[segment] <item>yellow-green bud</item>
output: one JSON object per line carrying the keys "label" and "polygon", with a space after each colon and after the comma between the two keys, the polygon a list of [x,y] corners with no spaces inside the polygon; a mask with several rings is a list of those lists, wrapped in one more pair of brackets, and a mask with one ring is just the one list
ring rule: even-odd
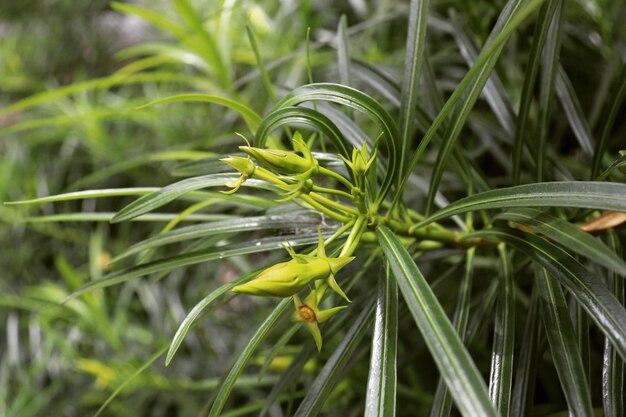
{"label": "yellow-green bud", "polygon": [[296,311],[293,316],[293,320],[305,323],[314,338],[318,351],[321,350],[322,344],[322,338],[318,324],[326,321],[347,306],[334,307],[326,310],[319,310],[318,305],[323,295],[324,291],[312,290],[307,297],[303,301],[296,295],[293,296]]}
{"label": "yellow-green bud", "polygon": [[261,165],[280,173],[292,175],[299,174],[305,179],[309,178],[317,172],[318,168],[318,162],[314,157],[302,139],[300,135],[295,134],[293,141],[295,152],[291,152],[277,149],[264,149],[247,146],[240,146],[239,149],[251,156]]}
{"label": "yellow-green bud", "polygon": [[375,159],[377,150],[376,152],[375,150],[370,159],[366,143],[364,142],[361,150],[360,151],[356,148],[353,148],[351,160],[346,159],[342,155],[341,157],[357,176],[364,175],[369,169],[373,163]]}
{"label": "yellow-green bud", "polygon": [[223,193],[230,194],[236,192],[247,179],[253,177],[256,167],[250,159],[237,156],[230,156],[230,157],[219,160],[229,165],[234,168],[238,171],[241,172],[241,176],[237,180],[226,183],[226,185],[232,188],[232,190]]}
{"label": "yellow-green bud", "polygon": [[[338,261],[343,258],[326,259],[303,255],[299,255],[298,258],[269,267],[252,280],[246,283],[233,288],[233,292],[262,296],[267,296],[286,297],[294,295],[306,287],[310,283],[316,280],[328,278],[338,266]],[[352,258],[346,259],[344,264],[348,263]]]}

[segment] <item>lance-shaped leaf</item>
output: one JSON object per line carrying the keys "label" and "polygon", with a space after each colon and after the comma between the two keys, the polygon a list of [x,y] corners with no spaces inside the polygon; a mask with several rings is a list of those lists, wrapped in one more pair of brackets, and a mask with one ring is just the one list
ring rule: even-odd
{"label": "lance-shaped leaf", "polygon": [[448,385],[449,390],[459,409],[464,416],[499,416],[491,402],[485,382],[439,302],[425,279],[415,264],[411,256],[394,233],[384,226],[378,226],[377,231],[378,240],[389,263],[408,307],[441,374]]}
{"label": "lance-shaped leaf", "polygon": [[374,332],[372,338],[372,347],[364,417],[390,417],[395,415],[396,407],[396,365],[398,326],[397,295],[397,285],[395,279],[391,273],[388,265],[386,265],[384,276],[379,277],[379,283],[377,303],[375,315]]}
{"label": "lance-shaped leaf", "polygon": [[562,182],[550,182],[530,184],[492,190],[472,195],[461,199],[440,210],[417,224],[416,228],[454,215],[472,211],[503,208],[543,206],[554,207],[578,207],[602,210],[622,211],[626,212],[626,184],[601,182],[584,182],[564,181]]}
{"label": "lance-shaped leaf", "polygon": [[[224,186],[239,179],[240,174],[211,174],[208,175],[190,178],[171,184],[138,199],[121,209],[111,221],[114,223],[129,220],[142,214],[149,212],[170,202],[178,198],[187,193],[209,187]],[[242,186],[273,190],[278,190],[265,181],[255,180],[252,179],[245,182]]]}
{"label": "lance-shaped leaf", "polygon": [[278,305],[268,316],[265,320],[259,327],[248,343],[237,358],[220,386],[208,415],[210,417],[219,417],[238,378],[251,357],[265,337],[281,316],[287,309],[291,303],[290,298],[284,298]]}
{"label": "lance-shaped leaf", "polygon": [[504,212],[496,217],[499,218],[523,224],[535,229],[556,242],[557,242],[573,252],[580,254],[601,265],[626,277],[626,262],[612,251],[601,241],[595,238],[591,235],[583,231],[579,227],[568,222],[532,208],[521,208],[515,210]]}
{"label": "lance-shaped leaf", "polygon": [[589,417],[593,416],[590,392],[582,361],[580,349],[576,337],[573,324],[570,318],[564,294],[558,282],[549,277],[547,271],[542,268],[536,274],[536,282],[541,302],[542,316],[553,360],[568,406],[570,416],[579,417]]}
{"label": "lance-shaped leaf", "polygon": [[623,359],[626,358],[626,311],[597,275],[590,273],[576,260],[556,245],[542,238],[535,235],[514,230],[493,228],[473,233],[467,236],[478,237],[492,237],[503,241],[528,255],[536,262],[548,270],[551,275],[559,280],[574,296],[598,326],[611,341]]}
{"label": "lance-shaped leaf", "polygon": [[315,243],[318,239],[315,233],[309,234],[299,234],[298,237],[292,236],[273,237],[215,248],[200,250],[143,264],[107,274],[101,278],[89,282],[78,289],[67,297],[63,302],[66,302],[82,294],[99,288],[103,288],[118,284],[153,273],[168,271],[181,267],[233,256],[248,254],[272,250],[283,249],[283,244],[287,243],[292,246],[297,246]]}

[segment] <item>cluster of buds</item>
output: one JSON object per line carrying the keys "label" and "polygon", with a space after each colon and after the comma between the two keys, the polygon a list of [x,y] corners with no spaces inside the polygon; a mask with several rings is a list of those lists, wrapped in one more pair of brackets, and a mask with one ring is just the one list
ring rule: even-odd
{"label": "cluster of buds", "polygon": [[[317,308],[329,287],[348,302],[350,301],[335,279],[336,274],[355,258],[351,256],[328,257],[325,251],[325,243],[318,228],[319,243],[315,254],[308,255],[295,253],[291,247],[285,247],[292,258],[288,261],[279,263],[264,270],[251,280],[232,289],[233,292],[259,296],[286,297],[293,297],[296,309],[293,318],[305,324],[313,336],[318,349],[321,349],[322,341],[319,325],[347,306],[334,307],[324,310]],[[233,156],[221,160],[241,173],[239,178],[226,184],[233,189],[227,193],[236,192],[247,179],[254,177],[269,181],[288,192],[281,201],[286,201],[300,196],[308,202],[312,201],[308,195],[319,200],[323,198],[311,192],[315,190],[329,190],[314,186],[313,177],[319,173],[333,176],[343,181],[346,186],[351,185],[348,181],[321,167],[300,134],[295,133],[292,140],[293,152],[277,149],[264,149],[253,147],[249,145],[239,147],[248,157]],[[358,179],[357,187],[352,186],[351,192],[359,191],[364,176],[374,161],[374,155],[370,159],[366,144],[361,150],[354,149],[350,160],[343,159]],[[313,289],[303,300],[297,295],[311,285]],[[333,204],[326,199],[324,204]]]}
{"label": "cluster of buds", "polygon": [[[351,302],[335,280],[335,274],[354,259],[353,257],[343,257],[331,258],[326,256],[323,238],[318,228],[318,235],[319,239],[317,251],[315,255],[296,254],[291,248],[287,249],[292,258],[290,261],[279,263],[267,268],[249,282],[237,286],[232,289],[233,292],[260,296],[293,297],[296,308],[294,319],[306,324],[314,339],[319,351],[322,345],[322,339],[318,324],[324,322],[346,306],[336,307],[325,310],[319,310],[318,305],[324,295],[326,288],[330,287],[348,302]],[[303,303],[297,294],[311,283],[315,283],[316,287],[310,292]]]}
{"label": "cluster of buds", "polygon": [[316,255],[296,254],[292,249],[287,248],[292,260],[276,264],[266,269],[250,281],[233,288],[233,292],[261,296],[288,297],[296,294],[304,289],[308,284],[318,281],[323,281],[348,302],[350,301],[346,295],[336,282],[335,274],[355,258],[351,257],[342,257],[332,258],[326,256],[322,235],[318,229],[319,241]]}

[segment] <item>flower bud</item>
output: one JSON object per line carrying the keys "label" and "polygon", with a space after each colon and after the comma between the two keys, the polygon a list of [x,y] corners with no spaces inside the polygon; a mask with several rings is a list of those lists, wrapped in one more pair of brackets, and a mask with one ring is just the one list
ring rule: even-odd
{"label": "flower bud", "polygon": [[366,142],[364,142],[361,150],[360,151],[356,148],[353,149],[351,160],[346,159],[342,155],[341,157],[344,161],[353,171],[355,175],[359,176],[364,175],[368,171],[375,159],[377,153],[375,150],[370,159]]}
{"label": "flower bud", "polygon": [[300,134],[297,133],[294,137],[293,141],[295,152],[284,151],[277,149],[264,149],[247,146],[240,146],[239,149],[251,156],[261,165],[280,173],[292,175],[299,174],[304,179],[308,179],[317,172],[318,166],[318,162],[314,157],[302,139]]}
{"label": "flower bud", "polygon": [[315,341],[315,342],[319,352],[322,346],[322,336],[318,324],[326,321],[347,306],[339,306],[324,310],[319,310],[318,305],[323,295],[324,291],[312,290],[307,297],[303,301],[296,295],[293,296],[296,311],[293,316],[293,320],[303,322],[307,326]]}
{"label": "flower bud", "polygon": [[[331,265],[324,259],[300,255],[297,259],[293,259],[287,262],[277,264],[266,269],[255,278],[248,282],[240,285],[233,288],[233,292],[262,296],[267,296],[286,297],[294,295],[306,287],[306,285],[316,280],[327,278],[332,272]],[[304,262],[301,257],[308,259]]]}
{"label": "flower bud", "polygon": [[232,188],[232,190],[226,191],[223,193],[227,194],[231,194],[237,191],[245,181],[253,176],[256,168],[254,164],[249,158],[245,158],[237,156],[230,156],[230,157],[221,159],[219,160],[225,163],[236,169],[237,171],[241,172],[241,176],[236,180],[224,184]]}

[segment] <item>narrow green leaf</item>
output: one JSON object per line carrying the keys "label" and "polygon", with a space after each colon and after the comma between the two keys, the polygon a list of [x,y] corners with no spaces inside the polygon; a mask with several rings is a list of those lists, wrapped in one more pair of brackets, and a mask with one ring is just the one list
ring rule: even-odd
{"label": "narrow green leaf", "polygon": [[163,14],[147,9],[131,4],[116,2],[112,2],[111,7],[118,12],[135,15],[161,29],[174,35],[180,39],[186,37],[186,32],[184,28],[168,19],[165,18]]}
{"label": "narrow green leaf", "polygon": [[345,372],[347,365],[368,329],[371,317],[374,311],[374,304],[373,300],[367,303],[336,349],[309,388],[307,394],[296,411],[293,417],[312,417],[318,414],[328,397]]}
{"label": "narrow green leaf", "polygon": [[592,169],[590,178],[595,178],[602,169],[602,160],[609,143],[611,136],[611,131],[621,108],[622,103],[626,97],[626,65],[623,65],[622,70],[616,80],[617,85],[615,89],[615,93],[609,103],[606,120],[604,122],[602,132],[599,139],[596,143],[592,164]]}
{"label": "narrow green leaf", "polygon": [[559,63],[556,81],[556,92],[567,119],[584,153],[589,156],[593,154],[594,139],[589,124],[585,116],[580,102],[577,96],[573,86],[568,76],[563,67]]}
{"label": "narrow green leaf", "polygon": [[534,397],[535,383],[535,377],[537,369],[536,365],[540,352],[538,352],[539,334],[541,327],[538,318],[538,311],[539,307],[538,298],[536,287],[533,287],[526,317],[526,322],[522,339],[521,347],[516,357],[515,378],[511,400],[509,415],[511,417],[524,417],[532,414],[532,406]]}
{"label": "narrow green leaf", "polygon": [[194,86],[205,89],[215,89],[215,86],[204,77],[197,77],[186,74],[163,71],[156,71],[147,73],[114,75],[70,84],[66,86],[47,91],[33,95],[0,109],[0,116],[5,116],[9,114],[24,110],[84,91],[97,90],[101,90],[116,86],[151,83],[154,82],[171,82]]}
{"label": "narrow green leaf", "polygon": [[252,134],[255,134],[261,122],[261,117],[253,110],[242,102],[224,97],[205,94],[181,94],[152,101],[141,106],[137,109],[140,109],[156,105],[183,102],[200,102],[218,104],[233,110],[240,114],[246,123]]}
{"label": "narrow green leaf", "polygon": [[266,396],[265,404],[258,417],[264,417],[282,392],[287,388],[296,386],[301,375],[306,362],[315,350],[312,343],[308,343],[303,347],[301,351],[293,360],[287,369],[282,374],[267,397]]}
{"label": "narrow green leaf", "polygon": [[221,413],[239,376],[240,376],[251,357],[263,340],[279,319],[292,303],[291,297],[282,300],[259,327],[248,343],[241,352],[228,372],[219,388],[208,415],[208,417],[218,417]]}
{"label": "narrow green leaf", "polygon": [[[119,196],[145,196],[149,194],[158,193],[163,188],[153,187],[138,187],[134,188],[128,188],[89,190],[66,193],[26,200],[3,203],[9,205],[36,204],[65,201],[79,200],[91,198],[101,198]],[[192,191],[181,197],[187,199],[195,199],[200,198],[207,199],[212,198],[229,202],[235,202],[262,208],[271,208],[277,205],[275,202],[257,196],[240,194],[241,195],[228,195],[216,192]],[[256,187],[263,189],[274,189],[266,183],[256,180],[247,180],[249,186]],[[224,181],[237,178],[237,174],[227,174],[231,176],[224,175]]]}
{"label": "narrow green leaf", "polygon": [[337,33],[337,52],[339,76],[340,84],[350,86],[350,60],[348,36],[347,19],[346,15],[342,14],[339,21]]}
{"label": "narrow green leaf", "polygon": [[[411,148],[411,141],[414,130],[414,122],[418,99],[418,94],[420,82],[420,71],[423,59],[426,42],[427,22],[429,4],[429,0],[412,0],[410,4],[407,41],[404,65],[404,80],[402,86],[399,122],[400,134],[400,158],[399,167],[401,176],[404,175],[406,160]],[[396,199],[400,199],[403,191],[401,187],[399,192]]]}
{"label": "narrow green leaf", "polygon": [[221,286],[200,300],[187,315],[179,326],[169,346],[165,361],[165,365],[168,366],[181,344],[192,325],[201,313],[213,302],[236,286],[247,281],[256,275],[260,271],[255,271],[244,275]]}
{"label": "narrow green leaf", "polygon": [[[515,117],[511,104],[501,80],[496,72],[492,71],[483,87],[482,94],[486,100],[495,116],[506,133],[506,135],[511,137],[514,135]],[[456,27],[453,35],[463,57],[469,68],[473,66],[478,55],[477,49],[472,39],[472,34],[465,28],[461,19],[454,14],[452,24]]]}
{"label": "narrow green leaf", "polygon": [[68,296],[63,302],[66,302],[86,292],[111,286],[153,273],[168,271],[181,267],[234,256],[273,250],[282,249],[282,244],[287,243],[294,247],[316,243],[318,238],[316,233],[301,234],[258,239],[251,241],[191,252],[168,258],[162,259],[110,273],[99,279],[91,281],[86,284]]}
{"label": "narrow green leaf", "polygon": [[508,416],[509,412],[512,385],[515,330],[515,298],[513,278],[510,261],[506,248],[503,244],[499,244],[498,249],[502,267],[502,282],[500,282],[495,317],[494,334],[489,385],[489,390],[491,398],[501,415]]}
{"label": "narrow green leaf", "polygon": [[388,263],[385,267],[385,275],[378,278],[379,283],[374,325],[374,332],[372,338],[372,346],[364,415],[366,417],[393,417],[396,413],[396,385],[397,381],[396,370],[397,343],[398,331],[397,285],[394,278],[391,274]]}
{"label": "narrow green leaf", "polygon": [[316,110],[301,107],[289,106],[276,109],[265,117],[257,132],[255,139],[255,146],[259,147],[263,147],[273,130],[282,125],[295,124],[305,124],[316,128],[331,141],[337,150],[345,157],[349,157],[350,152],[345,140],[341,132],[335,124],[328,117]]}
{"label": "narrow green leaf", "polygon": [[536,209],[528,208],[521,208],[499,214],[495,219],[504,219],[523,224],[531,227],[573,252],[580,254],[601,265],[621,275],[626,277],[626,262],[606,246],[602,241],[583,231],[577,226]]}
{"label": "narrow green leaf", "polygon": [[[436,194],[448,160],[454,149],[457,140],[471,111],[479,97],[493,70],[504,47],[503,43],[499,48],[494,49],[465,91],[465,97],[452,113],[452,119],[448,125],[442,140],[442,144],[432,171],[425,211],[427,215],[431,212]],[[522,9],[523,0],[510,0],[502,11],[491,34],[487,40],[484,50],[489,46],[491,41],[496,38],[498,33],[502,33],[505,29]],[[426,138],[425,136],[416,152],[423,152],[423,143]]]}
{"label": "narrow green leaf", "polygon": [[595,182],[565,182],[549,182],[523,185],[487,191],[463,198],[442,209],[418,223],[415,227],[420,227],[451,216],[472,211],[502,208],[543,206],[554,207],[579,207],[603,210],[626,211],[626,185],[617,183]]}
{"label": "narrow green leaf", "polygon": [[270,368],[274,360],[277,356],[283,350],[287,344],[302,326],[300,322],[295,322],[297,323],[293,323],[289,330],[285,331],[275,344],[274,343],[271,349],[267,355],[263,359],[263,364],[260,369],[258,373],[258,381],[262,381],[265,377],[267,372]]}
{"label": "narrow green leaf", "polygon": [[203,238],[214,235],[236,233],[244,231],[248,231],[270,229],[282,230],[283,229],[292,229],[296,223],[300,227],[317,225],[321,222],[319,216],[310,215],[310,211],[298,214],[284,214],[237,218],[231,218],[223,221],[208,223],[175,229],[169,232],[153,236],[130,247],[111,261],[116,262],[122,259],[145,250],[152,249],[165,245],[192,239]]}
{"label": "narrow green leaf", "polygon": [[[142,214],[147,213],[170,202],[187,193],[208,187],[223,186],[227,183],[235,180],[239,178],[239,174],[210,174],[186,179],[169,185],[142,197],[131,203],[119,211],[111,221],[113,223],[129,220]],[[271,190],[277,189],[264,181],[251,179],[244,182],[242,186]]]}
{"label": "narrow green leaf", "polygon": [[160,349],[129,376],[112,392],[97,410],[93,417],[98,417],[115,398],[136,378],[147,369],[160,357],[164,354],[167,348],[167,344]]}
{"label": "narrow green leaf", "polygon": [[250,24],[248,22],[246,25],[246,32],[254,54],[255,56],[257,67],[260,73],[262,82],[266,92],[271,99],[272,103],[276,103],[278,100],[277,96],[263,60],[263,58],[260,52],[255,34]]}
{"label": "narrow green leaf", "polygon": [[[618,355],[609,338],[605,338],[602,366],[602,393],[604,417],[619,417],[624,415],[624,362]],[[624,305],[624,280],[612,273],[609,277],[609,286],[612,292],[616,297],[620,304]],[[620,246],[619,242],[615,233],[609,233],[609,245],[615,250],[619,250]]]}
{"label": "narrow green leaf", "polygon": [[[453,318],[453,324],[455,329],[460,336],[462,342],[466,342],[468,335],[467,329],[468,327],[470,306],[471,302],[471,293],[473,277],[475,248],[470,248],[467,252],[464,277],[459,287],[457,296],[456,307]],[[430,412],[430,417],[446,417],[450,415],[452,407],[452,399],[444,378],[440,378],[438,382],[432,406]]]}
{"label": "narrow green leaf", "polygon": [[535,235],[512,230],[494,228],[472,233],[467,236],[480,237],[492,237],[503,241],[528,255],[548,271],[550,275],[558,279],[574,296],[605,335],[610,339],[622,358],[626,358],[626,310],[611,293],[598,276],[590,273],[572,257],[560,248],[546,240]]}
{"label": "narrow green leaf", "polygon": [[616,169],[621,169],[623,170],[626,165],[626,153],[624,153],[621,157],[614,161],[603,173],[599,175],[597,179],[598,181],[602,180],[606,178]]}
{"label": "narrow green leaf", "polygon": [[145,195],[158,190],[156,187],[136,187],[134,188],[102,189],[98,190],[87,190],[37,198],[25,200],[9,202],[3,203],[6,205],[34,204],[53,202],[77,200],[91,198],[98,198],[118,196],[128,196]]}
{"label": "narrow green leaf", "polygon": [[231,75],[225,62],[211,34],[205,28],[202,20],[197,12],[193,8],[188,0],[173,0],[173,3],[178,13],[183,19],[187,27],[189,27],[197,37],[198,41],[193,44],[195,50],[205,58],[207,62],[212,68],[223,89],[228,89],[232,82]]}
{"label": "narrow green leaf", "polygon": [[390,230],[383,226],[378,226],[377,231],[379,242],[395,276],[404,298],[440,372],[446,382],[451,394],[463,416],[497,416],[498,414],[490,400],[487,387],[477,368],[426,280],[418,269],[410,255],[399,240]]}
{"label": "narrow green leaf", "polygon": [[538,14],[538,20],[535,25],[534,33],[523,83],[517,123],[516,127],[514,148],[512,156],[513,162],[513,181],[514,185],[520,184],[521,164],[524,145],[529,131],[530,131],[529,122],[530,111],[535,88],[535,84],[541,60],[541,57],[551,20],[557,4],[557,0],[548,0],[541,8]]}
{"label": "narrow green leaf", "polygon": [[568,406],[570,416],[579,417],[592,417],[593,413],[590,393],[573,324],[570,318],[565,297],[559,283],[549,277],[547,271],[542,268],[536,275],[535,281],[540,296],[543,321],[553,360]]}
{"label": "narrow green leaf", "polygon": [[[59,222],[110,222],[117,213],[111,212],[100,212],[90,213],[69,213],[50,215],[25,217],[23,222],[36,223]],[[180,213],[148,213],[131,219],[130,221],[157,222],[165,222],[170,221],[179,217]],[[187,222],[213,222],[232,218],[232,215],[220,214],[191,214],[180,220]]]}
{"label": "narrow green leaf", "polygon": [[435,137],[439,128],[447,118],[459,101],[463,96],[470,85],[479,74],[484,71],[490,60],[493,56],[504,44],[509,38],[515,29],[520,25],[542,4],[543,0],[530,0],[524,3],[523,7],[502,29],[498,34],[481,52],[477,58],[475,64],[458,84],[454,91],[424,136],[413,156],[405,172],[399,189],[403,188],[410,174],[423,154],[431,140]]}

